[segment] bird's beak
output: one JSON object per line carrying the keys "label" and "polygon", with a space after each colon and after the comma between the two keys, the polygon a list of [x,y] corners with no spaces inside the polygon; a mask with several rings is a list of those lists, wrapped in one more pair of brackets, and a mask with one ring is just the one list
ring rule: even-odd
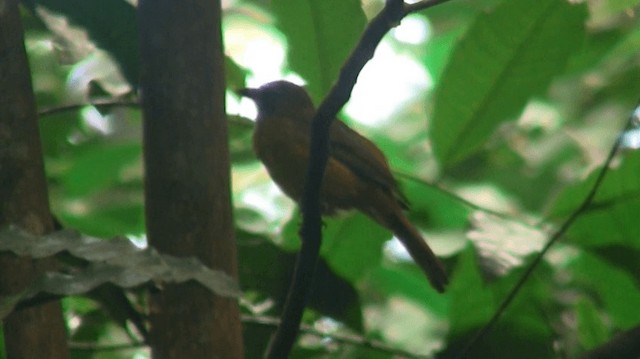
{"label": "bird's beak", "polygon": [[235,92],[241,96],[246,97],[253,99],[255,99],[258,95],[258,89],[254,88],[243,88],[238,90]]}

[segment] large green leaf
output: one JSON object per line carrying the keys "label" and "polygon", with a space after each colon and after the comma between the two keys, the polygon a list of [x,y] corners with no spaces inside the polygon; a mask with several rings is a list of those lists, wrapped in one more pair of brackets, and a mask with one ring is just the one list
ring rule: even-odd
{"label": "large green leaf", "polygon": [[323,235],[323,244],[321,253],[332,269],[349,280],[353,283],[362,278],[365,273],[379,263],[382,256],[382,244],[391,238],[391,234],[368,218],[358,212],[351,217],[336,221],[328,219]]}
{"label": "large green leaf", "polygon": [[495,310],[495,301],[493,293],[484,285],[475,256],[472,246],[468,246],[461,254],[456,268],[451,279],[451,284],[447,289],[447,293],[450,297],[450,336],[456,336],[466,334],[488,321]]}
{"label": "large green leaf", "polygon": [[91,208],[87,211],[79,214],[72,211],[64,211],[64,209],[58,211],[57,215],[59,219],[66,227],[75,229],[89,235],[105,238],[121,235],[124,233],[131,234],[141,234],[145,232],[144,223],[144,211],[142,203],[129,200],[124,203],[105,204]]}
{"label": "large green leaf", "polygon": [[443,74],[435,95],[435,101],[431,129],[434,152],[443,165],[447,166],[472,154],[491,136],[501,123],[517,116],[530,97],[546,89],[552,79],[563,70],[568,58],[580,48],[584,35],[584,22],[586,18],[586,4],[572,5],[563,0],[520,0],[516,1],[505,1],[491,12],[480,15],[468,30],[465,36],[457,45]]}
{"label": "large green leaf", "polygon": [[618,328],[623,329],[628,329],[637,325],[640,321],[640,307],[636,304],[640,302],[640,291],[636,285],[632,276],[595,256],[585,253],[584,252],[571,263],[570,267],[576,281],[583,287],[592,289],[600,299],[614,325]]}
{"label": "large green leaf", "polygon": [[140,143],[119,144],[121,145],[100,146],[92,149],[77,157],[71,168],[64,176],[61,180],[64,188],[68,195],[73,196],[85,196],[104,189],[120,180],[123,169],[135,163],[141,156],[141,147]]}
{"label": "large green leaf", "polygon": [[439,83],[442,74],[452,50],[454,47],[457,39],[461,36],[462,28],[454,28],[453,30],[434,37],[427,42],[423,62],[429,73],[433,79],[434,83]]}
{"label": "large green leaf", "polygon": [[366,18],[362,9],[360,0],[298,0],[294,1],[286,0],[273,0],[272,5],[272,10],[276,17],[278,27],[287,38],[288,48],[288,58],[290,67],[308,81],[307,87],[316,100],[326,93],[336,79],[342,64],[356,43],[365,26]]}
{"label": "large green leaf", "polygon": [[416,220],[423,219],[428,229],[450,229],[455,228],[460,229],[465,227],[468,223],[467,218],[471,211],[460,201],[445,192],[427,184],[419,182],[413,177],[412,181],[402,181],[404,192],[409,199],[410,213],[411,218]]}
{"label": "large green leaf", "polygon": [[414,271],[407,271],[400,270],[396,267],[391,269],[382,266],[378,266],[372,274],[369,279],[375,288],[385,297],[390,297],[398,295],[408,298],[415,302],[428,307],[431,311],[440,316],[447,316],[447,297],[436,292],[429,284],[424,275],[417,269]]}
{"label": "large green leaf", "polygon": [[575,307],[577,326],[577,336],[580,343],[585,349],[591,349],[597,346],[605,343],[609,333],[608,333],[604,319],[596,306],[590,298],[583,298],[585,297],[579,299]]}

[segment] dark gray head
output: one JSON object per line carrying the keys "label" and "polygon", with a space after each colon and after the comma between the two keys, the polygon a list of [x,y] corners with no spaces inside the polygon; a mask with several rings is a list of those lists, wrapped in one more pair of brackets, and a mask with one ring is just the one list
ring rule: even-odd
{"label": "dark gray head", "polygon": [[247,88],[237,91],[241,95],[250,98],[255,102],[259,113],[258,117],[262,118],[270,116],[312,116],[315,110],[314,106],[310,97],[304,88],[290,82],[281,80],[268,83],[258,88]]}

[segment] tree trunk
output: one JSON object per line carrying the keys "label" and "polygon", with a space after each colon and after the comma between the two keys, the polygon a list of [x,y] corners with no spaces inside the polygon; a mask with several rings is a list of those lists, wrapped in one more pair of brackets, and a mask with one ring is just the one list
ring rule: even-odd
{"label": "tree trunk", "polygon": [[[43,234],[53,229],[46,184],[38,126],[37,112],[32,88],[17,0],[7,0],[0,7],[0,188],[0,227],[12,224],[35,234]],[[15,311],[3,320],[6,358],[67,358],[66,332],[59,301],[36,307]],[[0,296],[15,294],[25,289],[30,282],[51,266],[49,261],[35,261],[5,253],[0,256]]]}
{"label": "tree trunk", "polygon": [[[150,244],[164,253],[180,256],[195,256],[208,265],[237,277],[236,251],[230,200],[230,171],[224,98],[225,89],[219,1],[140,0],[139,15],[141,60],[141,83],[144,123],[145,192],[147,231]],[[150,297],[151,343],[153,356],[159,358],[241,358],[243,352],[238,308],[236,300],[216,296],[197,284],[168,285]]]}

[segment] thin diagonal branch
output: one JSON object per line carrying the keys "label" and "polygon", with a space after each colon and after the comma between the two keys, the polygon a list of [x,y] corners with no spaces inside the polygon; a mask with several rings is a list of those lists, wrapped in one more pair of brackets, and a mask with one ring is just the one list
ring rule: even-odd
{"label": "thin diagonal branch", "polygon": [[[479,342],[489,331],[493,329],[500,318],[502,316],[533,272],[553,245],[557,243],[566,233],[573,224],[591,205],[610,168],[610,166],[621,145],[621,136],[619,136],[612,147],[605,162],[599,172],[594,184],[581,204],[567,219],[553,235],[544,247],[535,257],[514,286],[509,292],[490,320],[476,333],[463,350],[459,353],[458,358],[463,358],[467,356],[473,346]],[[621,131],[623,133],[632,126],[632,117]]]}
{"label": "thin diagonal branch", "polygon": [[454,192],[437,184],[408,173],[397,171],[392,172],[398,176],[434,189],[435,190],[452,199],[474,210],[486,213],[511,222],[516,222],[531,228],[539,229],[541,225],[535,225],[527,222],[514,216],[482,206],[468,200]]}

